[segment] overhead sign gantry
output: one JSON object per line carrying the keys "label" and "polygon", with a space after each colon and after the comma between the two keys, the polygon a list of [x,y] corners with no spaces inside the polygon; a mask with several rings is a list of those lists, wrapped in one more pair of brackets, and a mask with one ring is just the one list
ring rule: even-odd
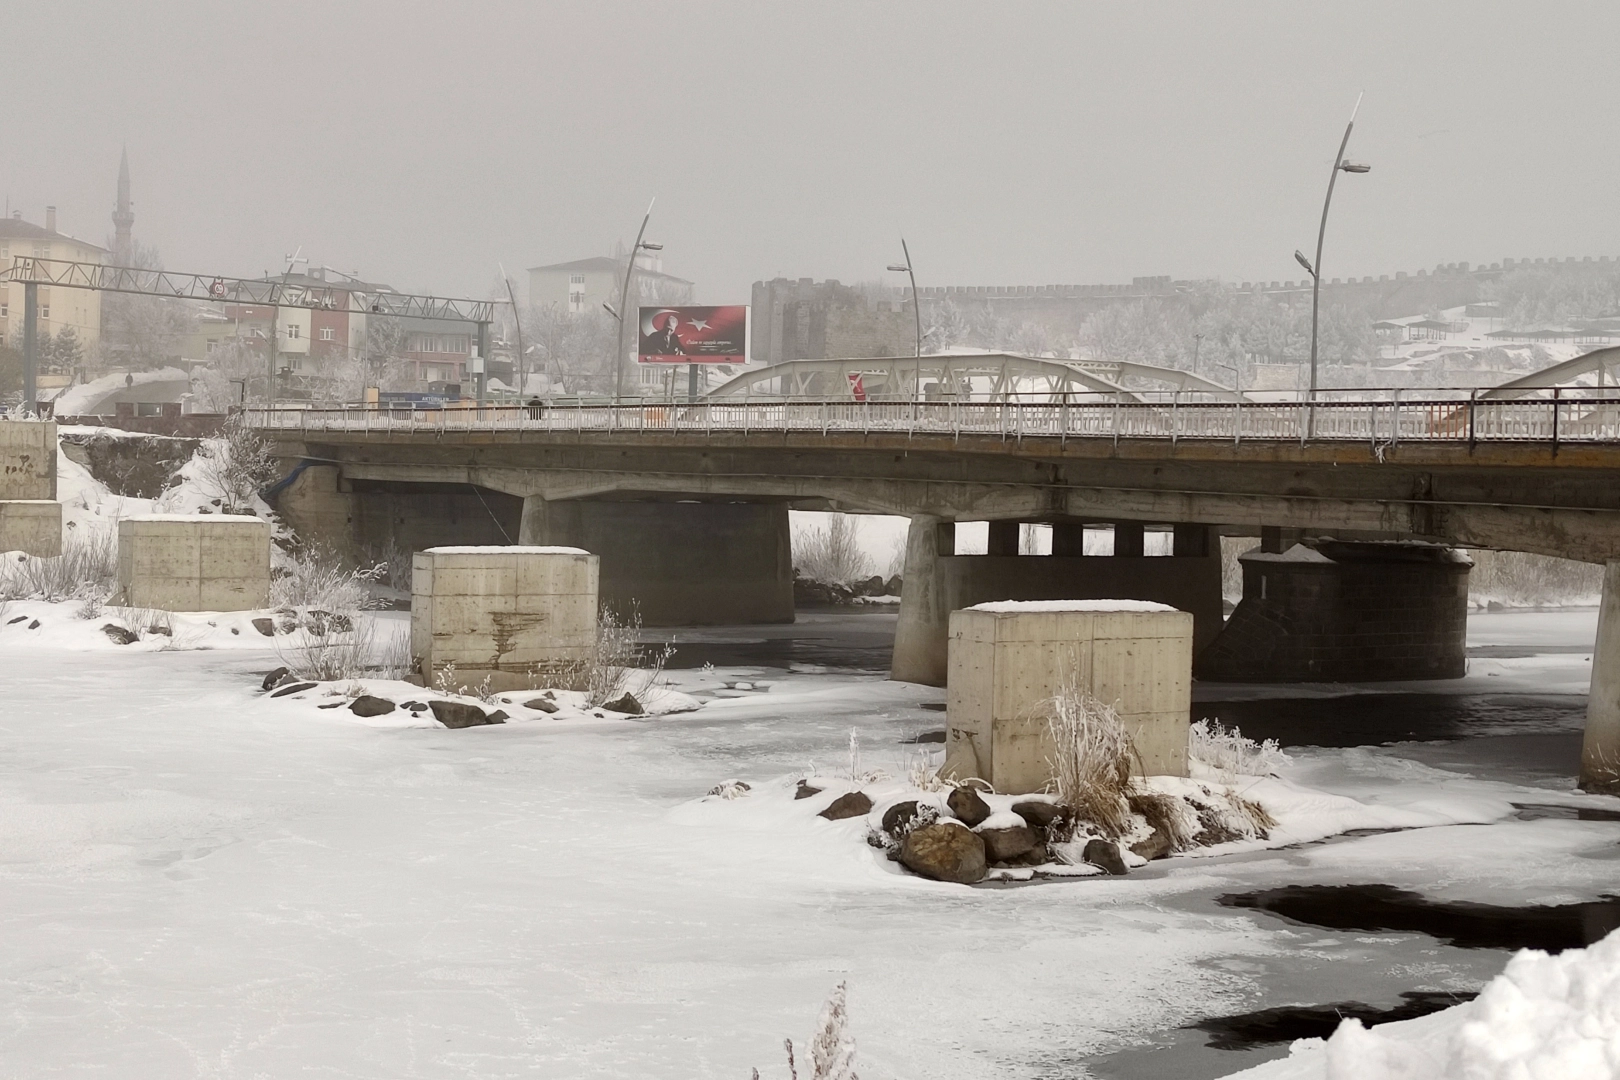
{"label": "overhead sign gantry", "polygon": [[[273,403],[277,352],[274,343],[276,312],[282,307],[342,310],[393,317],[463,321],[477,326],[477,355],[487,363],[490,326],[496,305],[507,301],[462,299],[401,293],[355,283],[317,284],[287,280],[288,276],[250,279],[17,256],[9,267],[0,267],[0,285],[16,282],[25,285],[23,411],[31,412],[37,409],[37,290],[40,285],[186,300],[264,306],[272,311],[267,399]],[[482,372],[478,381],[480,398],[485,383]]]}

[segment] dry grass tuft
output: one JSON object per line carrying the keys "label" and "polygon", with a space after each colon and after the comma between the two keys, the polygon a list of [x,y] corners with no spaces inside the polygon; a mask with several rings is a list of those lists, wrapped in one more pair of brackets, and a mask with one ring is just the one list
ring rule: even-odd
{"label": "dry grass tuft", "polygon": [[80,600],[104,601],[116,588],[117,568],[116,534],[105,529],[84,536],[70,535],[64,539],[61,556],[39,557],[20,554],[0,563],[0,599],[57,601]]}
{"label": "dry grass tuft", "polygon": [[1148,792],[1128,794],[1127,799],[1131,811],[1145,819],[1150,827],[1167,838],[1172,852],[1186,851],[1194,847],[1201,827],[1199,820],[1185,801],[1174,796]]}
{"label": "dry grass tuft", "polygon": [[1049,701],[1048,728],[1053,748],[1050,765],[1059,802],[1070,811],[1070,820],[1092,824],[1109,839],[1117,839],[1130,831],[1134,822],[1128,799],[1134,775],[1141,771],[1139,755],[1114,708],[1072,683],[1066,685]]}

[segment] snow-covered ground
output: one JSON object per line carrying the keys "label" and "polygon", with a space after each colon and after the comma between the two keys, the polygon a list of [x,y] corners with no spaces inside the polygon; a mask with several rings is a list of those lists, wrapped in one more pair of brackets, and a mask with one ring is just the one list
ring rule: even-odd
{"label": "snow-covered ground", "polygon": [[[538,719],[462,730],[368,725],[343,710],[261,695],[258,677],[279,662],[272,642],[215,625],[188,650],[45,638],[0,622],[0,628],[0,1076],[243,1077],[300,1073],[349,1077],[661,1077],[785,1075],[780,1039],[804,1036],[831,987],[846,979],[861,1074],[869,1077],[1214,1076],[1280,1053],[1195,1052],[1159,1063],[1153,1050],[1189,1021],[1286,1001],[1393,1000],[1402,990],[1474,990],[1502,969],[1506,954],[1447,946],[1417,934],[1332,932],[1214,905],[1217,895],[1297,883],[1386,882],[1444,898],[1520,903],[1590,899],[1608,891],[1620,823],[1513,817],[1513,802],[1620,806],[1569,792],[1569,781],[1498,779],[1468,756],[1502,740],[1455,744],[1448,768],[1415,760],[1423,746],[1297,751],[1284,779],[1368,805],[1394,825],[1437,824],[1287,849],[1155,862],[1125,877],[971,889],[902,875],[859,839],[863,826],[702,797],[724,779],[746,778],[765,795],[809,769],[831,776],[847,766],[849,729],[859,729],[863,767],[901,773],[920,748],[904,741],[940,727],[939,691],[854,673],[729,666],[673,671],[674,686],[706,702],[702,710],[652,719]],[[1481,636],[1542,637],[1550,648],[1590,639],[1587,614],[1477,616]],[[1531,685],[1550,673],[1572,691],[1582,654],[1494,660],[1503,673],[1471,680]],[[71,620],[67,605],[33,605],[27,613]]]}

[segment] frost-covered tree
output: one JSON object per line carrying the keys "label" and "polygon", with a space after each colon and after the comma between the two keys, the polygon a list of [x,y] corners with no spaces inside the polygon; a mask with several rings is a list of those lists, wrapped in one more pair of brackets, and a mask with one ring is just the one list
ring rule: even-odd
{"label": "frost-covered tree", "polygon": [[[191,309],[182,301],[163,297],[117,293],[103,293],[101,303],[101,338],[93,361],[99,366],[121,365],[138,370],[148,370],[164,366],[178,358],[181,342],[190,331],[194,321]],[[162,270],[162,261],[157,249],[136,241],[128,264],[139,269]]]}

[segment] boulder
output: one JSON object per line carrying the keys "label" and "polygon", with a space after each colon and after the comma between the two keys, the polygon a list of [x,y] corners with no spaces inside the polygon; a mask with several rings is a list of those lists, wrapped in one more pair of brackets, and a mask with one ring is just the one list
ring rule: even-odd
{"label": "boulder", "polygon": [[503,723],[510,717],[504,710],[497,709],[487,715],[486,722],[490,724]]}
{"label": "boulder", "polygon": [[323,710],[339,708],[344,704],[340,701],[338,702],[333,702],[321,704],[316,707]]}
{"label": "boulder", "polygon": [[26,615],[20,615],[7,621],[7,625],[13,625],[25,621],[30,617]]}
{"label": "boulder", "polygon": [[[428,704],[437,720],[447,728],[458,729],[489,724],[491,720],[480,707],[469,703],[439,700],[433,700]],[[498,724],[502,721],[492,721]]]}
{"label": "boulder", "polygon": [[892,837],[898,837],[903,829],[914,820],[918,812],[918,803],[914,800],[907,800],[894,804],[885,811],[881,823],[882,831]]}
{"label": "boulder", "polygon": [[970,884],[983,880],[987,869],[985,845],[979,835],[955,822],[941,821],[910,832],[901,846],[899,860],[907,869],[922,876],[942,881]]}
{"label": "boulder", "polygon": [[318,686],[315,682],[291,682],[278,688],[271,693],[270,697],[281,697],[301,692]]}
{"label": "boulder", "polygon": [[145,633],[173,637],[172,629],[168,626],[164,625],[153,625],[145,628]]}
{"label": "boulder", "polygon": [[1028,825],[1048,829],[1057,821],[1065,816],[1063,808],[1053,803],[1032,800],[1015,803],[1012,807],[1012,811],[1020,816]]}
{"label": "boulder", "polygon": [[361,717],[370,717],[388,714],[396,709],[395,703],[390,700],[368,695],[362,695],[350,703],[350,711]]}
{"label": "boulder", "polygon": [[524,703],[524,707],[528,709],[540,711],[549,714],[553,714],[557,712],[559,707],[553,700],[543,697],[532,699]]}
{"label": "boulder", "polygon": [[1036,845],[1021,856],[1008,861],[1011,866],[1027,866],[1031,867],[1043,865],[1051,861],[1051,855],[1046,843],[1037,841]]}
{"label": "boulder", "polygon": [[867,815],[872,810],[872,800],[864,792],[856,791],[847,793],[838,797],[817,816],[829,820],[839,820]]}
{"label": "boulder", "polygon": [[986,859],[992,863],[1006,862],[1021,857],[1036,846],[1037,839],[1033,831],[1026,825],[979,830],[977,834],[983,842]]}
{"label": "boulder", "polygon": [[251,622],[255,629],[264,636],[269,637],[274,635],[275,631],[275,625],[272,619],[268,617],[259,617],[251,619]]}
{"label": "boulder", "polygon": [[[125,645],[137,642],[139,638],[137,633],[112,623],[108,623],[101,628],[104,634],[114,643],[120,645]],[[33,625],[37,626],[37,622]]]}
{"label": "boulder", "polygon": [[402,703],[401,707],[414,713],[420,713],[428,710],[428,705],[414,700]]}
{"label": "boulder", "polygon": [[806,780],[802,779],[798,783],[797,789],[794,798],[798,800],[804,799],[821,793],[824,789],[809,784]]}
{"label": "boulder", "polygon": [[632,693],[626,691],[617,698],[612,701],[603,704],[602,708],[607,710],[629,715],[643,715],[645,710],[642,705]]}
{"label": "boulder", "polygon": [[37,619],[33,619],[27,624],[27,629],[32,630],[38,629],[41,625],[41,622]]}
{"label": "boulder", "polygon": [[261,685],[263,690],[269,691],[291,676],[288,667],[282,666],[274,669],[265,675]]}
{"label": "boulder", "polygon": [[969,787],[959,786],[953,790],[947,800],[947,805],[952,814],[970,829],[980,824],[988,818],[991,812],[989,807],[976,791]]}
{"label": "boulder", "polygon": [[1173,846],[1169,837],[1163,830],[1155,829],[1148,837],[1131,845],[1130,850],[1140,857],[1150,861],[1167,856],[1173,852]]}
{"label": "boulder", "polygon": [[1097,838],[1088,841],[1082,853],[1082,861],[1100,868],[1110,875],[1121,876],[1128,872],[1117,843]]}

